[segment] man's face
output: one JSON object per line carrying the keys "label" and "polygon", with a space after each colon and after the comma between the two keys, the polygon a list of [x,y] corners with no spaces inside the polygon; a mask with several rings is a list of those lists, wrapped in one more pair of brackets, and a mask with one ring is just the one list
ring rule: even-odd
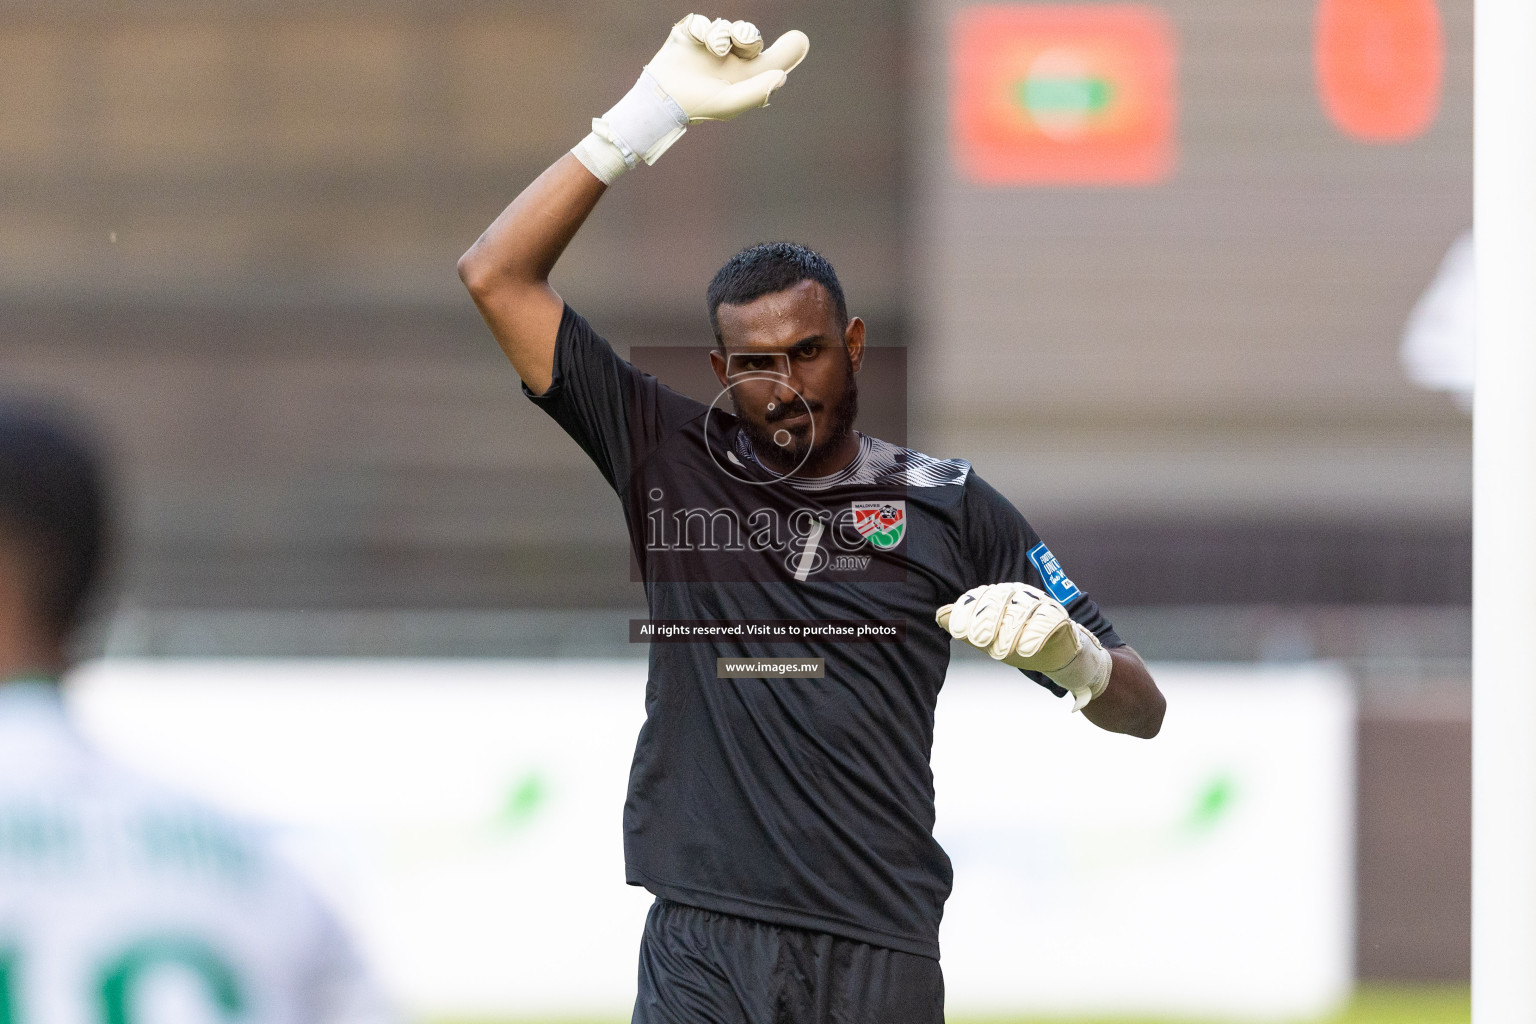
{"label": "man's face", "polygon": [[710,353],[714,369],[723,386],[729,387],[734,408],[759,457],[774,467],[787,470],[803,464],[807,474],[816,475],[821,457],[838,450],[849,439],[857,412],[856,377],[864,346],[864,324],[855,317],[844,327],[837,322],[836,307],[821,283],[807,280],[742,305],[720,305],[716,313],[724,350]]}

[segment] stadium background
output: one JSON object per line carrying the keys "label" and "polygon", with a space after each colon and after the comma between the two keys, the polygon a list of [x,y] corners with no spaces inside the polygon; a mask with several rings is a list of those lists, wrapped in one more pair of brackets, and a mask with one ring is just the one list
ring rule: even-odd
{"label": "stadium background", "polygon": [[[1402,326],[1449,245],[1471,222],[1471,2],[1440,2],[1444,70],[1433,120],[1400,142],[1362,142],[1331,121],[1318,91],[1315,3],[1160,2],[1176,52],[1171,168],[1151,184],[997,186],[970,181],[953,156],[948,85],[950,3],[748,0],[732,15],[809,32],[814,50],[780,99],[746,125],[695,130],[658,165],[617,186],[557,269],[556,287],[615,340],[635,345],[707,344],[702,285],[731,251],[764,238],[802,239],[831,257],[876,343],[909,349],[908,443],[938,455],[964,455],[1023,508],[1068,568],[1151,660],[1343,663],[1359,692],[1355,968],[1362,983],[1463,983],[1468,973],[1470,422],[1449,398],[1411,387],[1396,363]],[[119,454],[126,534],[117,611],[102,641],[112,655],[633,656],[622,624],[641,606],[611,498],[577,449],[526,401],[453,275],[453,261],[506,201],[626,88],[677,11],[647,2],[494,3],[409,0],[223,3],[16,1],[0,17],[0,385],[61,395],[97,419]]]}

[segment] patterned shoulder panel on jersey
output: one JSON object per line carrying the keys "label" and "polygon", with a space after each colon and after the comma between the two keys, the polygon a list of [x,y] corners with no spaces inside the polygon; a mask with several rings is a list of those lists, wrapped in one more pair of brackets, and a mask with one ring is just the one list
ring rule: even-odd
{"label": "patterned shoulder panel on jersey", "polygon": [[[799,491],[819,491],[846,485],[884,485],[918,487],[963,486],[971,469],[970,463],[962,459],[941,460],[868,435],[861,435],[860,449],[851,463],[838,472],[817,478],[791,478],[788,482]],[[737,431],[735,444],[737,452],[754,462],[758,461],[750,441],[743,431]]]}

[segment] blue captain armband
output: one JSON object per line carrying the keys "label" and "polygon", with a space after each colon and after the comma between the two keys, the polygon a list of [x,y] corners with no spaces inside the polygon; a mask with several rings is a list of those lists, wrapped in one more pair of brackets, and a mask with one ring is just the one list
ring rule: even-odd
{"label": "blue captain armband", "polygon": [[1058,560],[1042,541],[1026,553],[1029,560],[1040,574],[1044,588],[1049,595],[1064,606],[1081,595],[1081,591],[1077,587],[1066,575]]}

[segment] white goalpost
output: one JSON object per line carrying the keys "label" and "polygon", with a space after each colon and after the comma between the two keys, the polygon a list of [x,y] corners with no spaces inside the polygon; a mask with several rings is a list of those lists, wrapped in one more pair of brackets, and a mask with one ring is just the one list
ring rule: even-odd
{"label": "white goalpost", "polygon": [[1536,1024],[1536,643],[1527,631],[1536,618],[1536,0],[1477,0],[1475,39],[1475,223],[1477,278],[1477,358],[1474,409],[1474,563],[1473,918],[1472,983],[1474,1024]]}

